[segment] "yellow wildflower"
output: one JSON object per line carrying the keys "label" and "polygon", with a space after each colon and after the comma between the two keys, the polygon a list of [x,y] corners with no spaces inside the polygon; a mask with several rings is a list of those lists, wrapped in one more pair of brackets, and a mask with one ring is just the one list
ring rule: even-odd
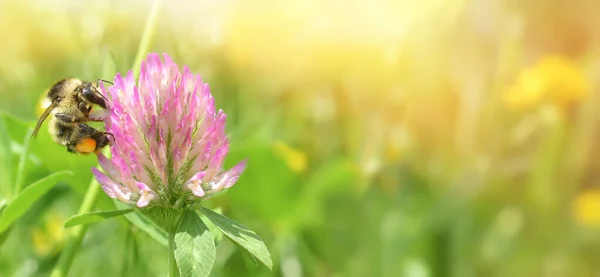
{"label": "yellow wildflower", "polygon": [[533,67],[526,69],[520,73],[514,85],[506,92],[506,100],[509,106],[515,109],[527,109],[545,103],[565,108],[582,100],[589,94],[589,89],[587,81],[581,68],[568,59],[560,56],[549,56],[541,59]]}
{"label": "yellow wildflower", "polygon": [[600,227],[600,189],[593,189],[582,192],[576,199],[574,205],[573,214],[575,221],[579,224],[583,226],[592,227]]}
{"label": "yellow wildflower", "polygon": [[289,168],[293,171],[297,173],[302,173],[306,171],[307,165],[307,155],[303,152],[299,150],[292,148],[285,144],[281,142],[277,142],[274,146],[276,152],[285,162]]}
{"label": "yellow wildflower", "polygon": [[43,228],[37,228],[32,231],[32,241],[35,252],[40,256],[47,256],[47,255],[50,251],[52,247],[51,243],[48,241],[50,241]]}
{"label": "yellow wildflower", "polygon": [[63,226],[64,218],[56,213],[51,213],[45,220],[44,225],[40,227],[35,228],[32,232],[32,240],[35,252],[40,256],[46,256],[60,248],[61,248],[64,241],[65,234]]}

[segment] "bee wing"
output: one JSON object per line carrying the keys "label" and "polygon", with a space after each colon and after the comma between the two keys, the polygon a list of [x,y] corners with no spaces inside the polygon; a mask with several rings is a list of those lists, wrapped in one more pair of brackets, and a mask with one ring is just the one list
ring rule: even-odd
{"label": "bee wing", "polygon": [[49,116],[53,109],[57,107],[58,105],[58,103],[52,103],[43,113],[40,117],[36,124],[36,125],[31,137],[36,137],[41,126],[47,117]]}

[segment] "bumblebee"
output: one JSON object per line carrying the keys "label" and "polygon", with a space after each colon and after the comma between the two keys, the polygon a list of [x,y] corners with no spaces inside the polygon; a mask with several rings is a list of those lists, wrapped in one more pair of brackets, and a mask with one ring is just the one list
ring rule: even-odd
{"label": "bumblebee", "polygon": [[[32,137],[36,137],[41,126],[48,116],[52,115],[49,121],[49,132],[54,141],[59,144],[66,146],[69,152],[84,154],[95,153],[110,143],[109,138],[110,133],[99,131],[88,125],[87,122],[99,122],[103,119],[90,117],[93,106],[96,105],[106,109],[106,99],[101,93],[96,83],[87,82],[74,78],[69,78],[58,81],[42,96],[41,108],[44,110],[38,121],[32,134]],[[112,84],[109,81],[97,80],[106,82]]]}

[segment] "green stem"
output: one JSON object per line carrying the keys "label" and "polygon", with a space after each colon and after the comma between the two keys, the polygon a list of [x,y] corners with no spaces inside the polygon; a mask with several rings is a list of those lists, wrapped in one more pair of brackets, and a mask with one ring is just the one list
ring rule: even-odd
{"label": "green stem", "polygon": [[123,253],[124,261],[122,264],[121,272],[120,276],[127,276],[126,274],[129,267],[130,261],[129,254],[128,250],[130,249],[133,239],[133,235],[131,230],[130,228],[126,228],[126,233],[125,242],[123,245]]}
{"label": "green stem", "polygon": [[15,186],[13,191],[13,195],[17,195],[23,187],[25,166],[27,158],[29,151],[30,141],[33,130],[29,129],[28,130],[24,139],[22,152],[20,158],[18,165],[16,178],[15,181]]}
{"label": "green stem", "polygon": [[175,247],[174,242],[174,240],[176,232],[174,231],[170,231],[168,237],[168,261],[169,277],[175,277],[179,276],[179,273],[174,254]]}
{"label": "green stem", "polygon": [[[51,274],[51,277],[59,277],[66,276],[73,260],[75,253],[80,246],[87,229],[87,225],[83,224],[72,228],[68,235],[68,243],[61,255],[56,265]],[[86,213],[91,211],[95,205],[98,194],[100,190],[100,186],[96,180],[93,178],[84,198],[83,202],[79,209],[78,214]]]}
{"label": "green stem", "polygon": [[143,32],[142,36],[138,50],[134,63],[133,70],[134,78],[137,80],[139,76],[142,61],[147,54],[150,45],[151,39],[154,35],[156,28],[156,24],[158,12],[161,5],[161,0],[155,0],[153,4]]}

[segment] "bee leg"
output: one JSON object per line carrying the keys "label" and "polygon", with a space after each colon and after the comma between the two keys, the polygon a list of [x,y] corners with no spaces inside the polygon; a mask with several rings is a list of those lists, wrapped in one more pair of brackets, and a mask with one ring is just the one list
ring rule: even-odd
{"label": "bee leg", "polygon": [[67,149],[69,152],[82,154],[99,153],[101,149],[110,144],[109,138],[102,132],[98,132],[93,134],[89,137],[82,138],[75,142],[67,145]]}
{"label": "bee leg", "polygon": [[102,132],[102,134],[109,136],[111,136],[114,140],[114,135],[112,133],[108,132]]}
{"label": "bee leg", "polygon": [[71,152],[82,154],[89,154],[95,152],[98,146],[98,142],[95,138],[91,137],[85,137],[71,143],[67,146],[68,151]]}
{"label": "bee leg", "polygon": [[56,113],[55,116],[58,120],[68,123],[84,123],[90,121],[92,121],[99,122],[103,120],[99,119],[98,119],[86,117],[79,117],[72,115],[64,113]]}
{"label": "bee leg", "polygon": [[112,136],[113,135],[107,132],[96,132],[90,137],[96,141],[96,149],[94,150],[99,150],[106,146],[110,144],[110,141],[107,135],[108,135]]}
{"label": "bee leg", "polygon": [[88,117],[92,109],[92,106],[89,106],[87,105],[83,102],[79,102],[78,105],[78,109],[83,112],[86,117]]}

